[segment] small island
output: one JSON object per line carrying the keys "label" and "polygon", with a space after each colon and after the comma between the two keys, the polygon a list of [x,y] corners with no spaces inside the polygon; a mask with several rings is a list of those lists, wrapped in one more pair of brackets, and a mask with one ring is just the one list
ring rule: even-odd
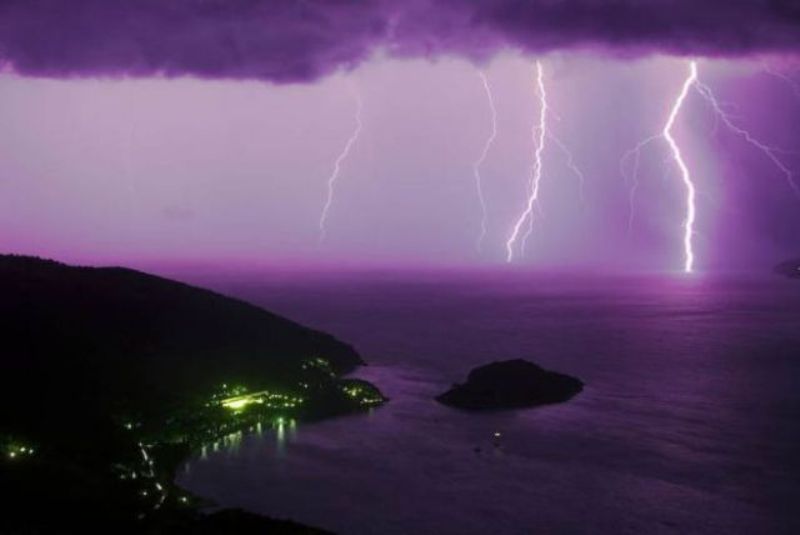
{"label": "small island", "polygon": [[450,390],[438,396],[436,400],[446,405],[467,410],[481,410],[522,408],[567,401],[580,392],[583,387],[583,382],[576,378],[559,373],[546,370],[531,362],[519,359],[495,362],[473,369],[469,374],[466,383],[454,385]]}
{"label": "small island", "polygon": [[796,279],[800,279],[800,259],[793,259],[781,263],[777,265],[774,269],[777,274]]}

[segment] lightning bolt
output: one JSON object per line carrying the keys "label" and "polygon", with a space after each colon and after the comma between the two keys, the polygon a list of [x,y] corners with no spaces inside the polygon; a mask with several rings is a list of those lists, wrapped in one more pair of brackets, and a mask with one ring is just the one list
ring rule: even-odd
{"label": "lightning bolt", "polygon": [[521,250],[524,250],[525,243],[532,230],[533,220],[533,211],[538,199],[543,165],[542,154],[545,147],[545,139],[547,135],[547,115],[548,111],[546,90],[544,82],[544,76],[541,62],[536,61],[536,76],[537,94],[539,101],[539,119],[532,129],[532,136],[534,140],[535,152],[528,197],[524,210],[515,223],[511,234],[506,244],[507,255],[506,259],[510,264],[514,258],[514,248],[519,238],[521,228],[525,221],[530,219],[530,225],[522,240]]}
{"label": "lightning bolt", "polygon": [[480,71],[478,73],[483,85],[491,113],[491,130],[490,134],[486,140],[479,158],[473,164],[473,173],[475,178],[476,190],[482,212],[481,227],[479,235],[476,242],[476,248],[479,253],[481,250],[483,240],[487,232],[487,212],[485,200],[483,192],[482,179],[480,172],[480,167],[486,159],[488,153],[497,136],[497,113],[490,84],[484,72]]}
{"label": "lightning bolt", "polygon": [[673,106],[666,124],[663,129],[662,134],[671,149],[673,158],[680,170],[682,180],[686,188],[686,215],[683,223],[684,233],[683,243],[684,247],[684,272],[689,273],[693,272],[694,256],[692,239],[694,234],[694,224],[696,216],[696,209],[695,204],[696,190],[689,170],[682,156],[680,148],[672,135],[672,129],[689,91],[696,82],[698,74],[696,61],[691,61],[689,76],[685,79],[680,93]]}
{"label": "lightning bolt", "polygon": [[[671,150],[672,158],[680,169],[682,179],[687,190],[687,213],[684,222],[684,248],[685,254],[684,271],[688,273],[693,270],[694,258],[692,243],[696,213],[695,200],[697,193],[689,171],[683,159],[679,146],[671,134],[672,128],[690,89],[694,88],[703,99],[711,106],[715,119],[714,133],[720,123],[753,147],[760,151],[784,176],[788,184],[798,198],[800,198],[800,187],[795,179],[795,173],[780,159],[779,154],[795,154],[797,153],[763,143],[747,130],[737,125],[708,85],[699,80],[697,61],[690,61],[690,74],[684,82],[681,92],[675,102],[667,122],[660,136],[652,136],[642,141],[632,149],[625,153],[620,161],[620,169],[624,179],[633,182],[629,195],[630,211],[628,229],[630,233],[634,218],[634,203],[636,190],[638,186],[638,169],[641,152],[648,144],[662,137],[667,141]],[[764,67],[766,73],[793,84],[794,80],[787,76]],[[632,158],[632,166],[627,165]],[[626,172],[631,166],[631,173]]]}
{"label": "lightning bolt", "polygon": [[326,239],[327,229],[326,225],[329,213],[333,200],[335,190],[335,186],[341,171],[342,164],[347,158],[353,146],[356,142],[362,129],[362,122],[361,118],[363,105],[362,100],[359,93],[354,90],[354,96],[356,104],[355,123],[355,128],[334,163],[332,171],[327,181],[327,196],[320,216],[319,225],[319,240],[321,244]]}
{"label": "lightning bolt", "polygon": [[695,86],[700,95],[709,103],[716,116],[729,130],[743,139],[749,144],[763,153],[785,177],[789,186],[793,190],[794,194],[800,198],[800,188],[795,180],[795,176],[792,170],[783,163],[778,156],[779,153],[792,153],[790,152],[773,146],[767,145],[757,139],[748,131],[736,125],[731,118],[725,111],[709,86],[697,80]]}
{"label": "lightning bolt", "polygon": [[559,148],[565,157],[565,164],[574,174],[578,180],[578,194],[581,204],[585,203],[585,196],[584,192],[586,179],[584,174],[575,162],[573,154],[563,142],[556,135],[549,131],[547,138],[551,141]]}
{"label": "lightning bolt", "polygon": [[762,62],[762,68],[763,72],[786,83],[797,99],[800,99],[800,83],[790,76],[782,72],[776,70],[769,66],[766,62]]}
{"label": "lightning bolt", "polygon": [[[620,170],[625,181],[631,183],[628,200],[629,204],[628,233],[632,231],[635,215],[635,196],[639,185],[638,172],[642,150],[650,144],[661,139],[665,140],[669,147],[672,158],[680,170],[682,181],[686,189],[686,215],[683,222],[684,272],[688,273],[692,272],[694,264],[693,238],[696,215],[696,191],[691,174],[683,158],[680,148],[672,134],[672,129],[691,88],[696,83],[698,74],[696,61],[691,61],[689,65],[689,73],[682,85],[680,93],[675,99],[664,127],[660,134],[651,136],[641,141],[633,148],[625,153],[620,160]],[[630,166],[630,175],[627,171]]]}
{"label": "lightning bolt", "polygon": [[[641,157],[641,151],[649,144],[661,138],[661,135],[653,135],[641,141],[632,149],[626,152],[622,157],[620,161],[620,171],[626,183],[631,183],[628,197],[629,211],[627,230],[628,236],[632,232],[635,216],[635,200],[639,185],[638,173]],[[632,158],[631,172],[628,175],[627,168],[627,162]]]}

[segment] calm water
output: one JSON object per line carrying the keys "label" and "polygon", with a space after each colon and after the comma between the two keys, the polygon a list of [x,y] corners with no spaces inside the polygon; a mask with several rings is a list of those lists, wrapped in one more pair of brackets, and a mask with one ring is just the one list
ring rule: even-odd
{"label": "calm water", "polygon": [[[368,414],[301,426],[292,431],[246,436],[241,443],[188,463],[178,483],[223,505],[293,519],[347,534],[660,533],[800,533],[800,282],[778,279],[734,281],[599,278],[587,280],[507,273],[468,275],[370,275],[350,276],[270,275],[221,278],[183,277],[253,302],[353,343],[371,365],[359,372],[393,398],[389,404]],[[465,376],[471,367],[497,359],[526,357],[544,366],[581,377],[588,387],[570,403],[550,407],[488,414],[465,414],[437,404],[431,398]],[[495,430],[504,435],[499,449],[490,444]]]}

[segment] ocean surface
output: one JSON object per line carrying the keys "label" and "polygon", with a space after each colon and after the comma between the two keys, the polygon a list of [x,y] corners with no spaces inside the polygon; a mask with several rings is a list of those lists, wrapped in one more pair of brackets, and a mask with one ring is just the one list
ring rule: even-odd
{"label": "ocean surface", "polygon": [[[216,502],[349,534],[710,533],[800,533],[800,282],[768,276],[761,279],[548,276],[515,272],[477,273],[360,273],[319,275],[287,272],[231,275],[196,274],[182,278],[244,299],[354,344],[370,365],[356,373],[378,385],[392,400],[369,413],[279,430],[266,429],[189,461],[177,476],[179,484]],[[526,410],[473,414],[441,406],[432,398],[463,378],[471,368],[497,359],[527,358],[547,368],[577,376],[587,384],[584,391],[568,403]],[[492,444],[495,431],[503,434],[498,448]]]}

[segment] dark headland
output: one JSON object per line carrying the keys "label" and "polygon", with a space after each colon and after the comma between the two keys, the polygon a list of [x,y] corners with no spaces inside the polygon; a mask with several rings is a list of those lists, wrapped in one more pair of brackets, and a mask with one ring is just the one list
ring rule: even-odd
{"label": "dark headland", "polygon": [[531,362],[520,359],[492,363],[473,369],[469,374],[466,383],[454,385],[451,389],[436,398],[440,403],[468,410],[478,410],[520,408],[563,402],[570,399],[582,390],[583,384],[579,379],[559,373],[546,370]]}
{"label": "dark headland", "polygon": [[128,269],[75,267],[30,257],[0,256],[0,400],[3,408],[0,418],[0,484],[4,500],[0,532],[204,533],[317,533],[311,528],[236,511],[200,514],[197,499],[173,484],[174,470],[190,452],[230,434],[369,409],[386,401],[379,391],[368,382],[342,377],[364,363],[352,347],[327,334],[315,331],[246,303],[202,289]]}

